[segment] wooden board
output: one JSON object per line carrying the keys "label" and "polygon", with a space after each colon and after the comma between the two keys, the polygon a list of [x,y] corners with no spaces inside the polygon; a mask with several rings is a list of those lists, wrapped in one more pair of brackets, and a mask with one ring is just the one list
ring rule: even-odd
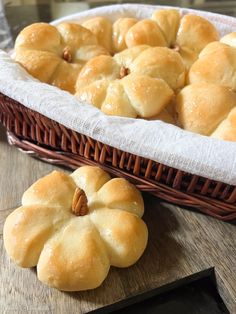
{"label": "wooden board", "polygon": [[144,217],[149,229],[149,242],[145,253],[137,264],[127,269],[111,268],[109,275],[101,287],[91,291],[76,293],[67,293],[48,288],[39,282],[34,269],[21,269],[14,265],[6,255],[3,245],[2,229],[6,216],[15,208],[20,205],[21,196],[25,189],[38,178],[56,168],[56,167],[29,157],[7,144],[4,131],[0,128],[0,163],[1,167],[0,186],[1,191],[0,206],[0,313],[84,313],[104,306],[157,287],[164,287],[203,270],[214,268],[219,292],[231,313],[236,313],[236,226],[224,223],[198,213],[191,212],[172,205],[161,203],[151,195],[145,195],[146,212]]}

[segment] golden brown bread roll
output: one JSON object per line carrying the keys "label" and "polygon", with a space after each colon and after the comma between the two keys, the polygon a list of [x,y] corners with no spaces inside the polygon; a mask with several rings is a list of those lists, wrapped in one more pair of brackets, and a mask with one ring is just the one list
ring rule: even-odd
{"label": "golden brown bread roll", "polygon": [[84,87],[88,87],[88,85],[94,82],[102,80],[112,80],[116,79],[120,77],[120,74],[121,68],[111,56],[107,56],[102,56],[96,57],[88,61],[88,62],[81,72],[76,83],[76,89],[77,91]]}
{"label": "golden brown bread roll", "polygon": [[101,17],[95,17],[85,21],[82,25],[82,26],[90,30],[96,37],[99,45],[104,47],[105,49],[111,53],[112,53],[112,24],[107,18]]}
{"label": "golden brown bread roll", "polygon": [[113,56],[114,60],[121,66],[125,67],[126,68],[130,68],[132,64],[139,56],[141,54],[146,50],[150,48],[150,46],[146,45],[139,45],[141,46],[137,46],[127,49],[123,50],[122,52],[118,53]]}
{"label": "golden brown bread roll", "polygon": [[155,21],[158,25],[162,31],[163,34],[166,40],[168,47],[174,46],[176,39],[177,33],[178,31],[181,18],[179,11],[178,11],[174,9],[170,9],[166,10],[156,10],[152,15],[151,19]]}
{"label": "golden brown bread roll", "polygon": [[[102,56],[94,58],[87,63],[79,75],[76,86],[77,86],[77,91],[81,88],[86,86],[91,83],[98,80],[109,80],[118,79],[130,73],[141,74],[165,80],[172,89],[176,90],[184,86],[185,80],[185,67],[178,53],[168,48],[159,47],[137,46],[123,51],[115,55],[113,58],[109,56]],[[119,73],[125,68],[126,73]]]}
{"label": "golden brown bread roll", "polygon": [[178,115],[178,119],[180,126],[186,130],[204,135],[210,135],[217,127],[228,115],[231,109],[236,106],[236,94],[230,90],[226,87],[215,84],[205,83],[197,83],[184,87],[177,96],[176,101],[176,108]]}
{"label": "golden brown bread roll", "polygon": [[191,66],[189,73],[188,79],[190,84],[201,82],[219,84],[230,88],[236,91],[236,48],[230,46],[226,44],[219,42],[213,42],[205,47],[201,53],[198,60]]}
{"label": "golden brown bread roll", "polygon": [[219,40],[219,34],[215,27],[206,19],[196,15],[190,14],[186,14],[181,20],[180,25],[177,36],[176,41],[177,44],[182,47],[187,47],[190,49],[199,53],[208,43]]}
{"label": "golden brown bread roll", "polygon": [[112,29],[112,42],[113,52],[115,53],[120,52],[127,48],[126,41],[126,35],[129,29],[133,26],[138,22],[138,20],[134,18],[130,18],[126,17],[128,18],[120,18],[114,22]]}
{"label": "golden brown bread roll", "polygon": [[138,46],[123,51],[112,58],[111,56],[99,56],[89,61],[84,67],[79,75],[76,86],[76,95],[81,101],[90,103],[99,108],[105,113],[111,115],[116,115],[135,118],[136,116],[147,118],[152,117],[160,113],[165,106],[171,101],[173,94],[171,88],[176,90],[184,86],[185,80],[185,68],[181,58],[178,53],[168,48],[158,47]]}
{"label": "golden brown bread roll", "polygon": [[143,52],[131,63],[129,68],[131,73],[136,73],[156,78],[160,78],[164,80],[173,90],[176,90],[183,87],[185,83],[185,67],[181,58],[179,54],[173,50],[165,47],[154,47],[147,49]]}
{"label": "golden brown bread roll", "polygon": [[107,49],[111,53],[116,53],[122,51],[127,48],[126,42],[125,41],[126,35],[128,31],[132,26],[138,22],[138,20],[134,18],[127,17],[123,17],[118,19],[112,24],[108,18],[104,17],[95,17],[89,19],[82,23],[82,27],[83,26],[91,31],[95,35],[97,39],[99,44]]}
{"label": "golden brown bread roll", "polygon": [[104,281],[111,265],[119,267],[127,267],[135,263],[143,253],[147,243],[148,232],[145,224],[141,218],[144,210],[143,200],[140,192],[126,180],[121,178],[111,179],[109,175],[97,167],[84,166],[78,169],[70,176],[57,170],[35,182],[24,194],[21,207],[12,212],[7,218],[4,227],[3,235],[5,248],[12,260],[22,267],[32,267],[37,266],[37,273],[39,280],[52,287],[66,291],[78,291],[96,288]]}
{"label": "golden brown bread roll", "polygon": [[75,84],[78,74],[82,67],[89,59],[98,55],[109,54],[107,50],[103,47],[98,45],[96,37],[87,29],[77,24],[69,23],[63,23],[55,27],[46,23],[35,23],[23,29],[16,39],[15,46],[15,60],[21,64],[31,75],[43,82],[51,84],[73,93],[75,92]]}
{"label": "golden brown bread roll", "polygon": [[115,115],[127,117],[131,117],[135,118],[138,116],[143,118],[147,118],[152,117],[157,114],[161,112],[164,107],[169,103],[173,95],[173,91],[169,87],[164,80],[136,74],[130,74],[120,80],[117,80],[110,83],[108,87],[106,96],[101,106],[101,111],[109,115]]}
{"label": "golden brown bread roll", "polygon": [[159,46],[163,47],[167,46],[167,43],[162,32],[160,28],[156,22],[149,19],[145,19],[138,22],[133,26],[129,29],[126,35],[126,44],[128,48],[140,45]]}
{"label": "golden brown bread roll", "polygon": [[228,141],[236,141],[236,108],[233,108],[225,119],[220,123],[216,129],[211,135],[211,137],[220,139]]}
{"label": "golden brown bread roll", "polygon": [[152,46],[167,46],[178,51],[182,58],[187,69],[188,69],[197,58],[201,50],[209,43],[213,41],[219,40],[219,35],[215,27],[207,20],[199,16],[188,14],[182,17],[182,18],[177,10],[168,10],[159,10],[154,12],[150,20],[143,20],[137,23],[128,30],[126,37],[126,41],[127,47],[132,47],[136,45],[145,44]]}

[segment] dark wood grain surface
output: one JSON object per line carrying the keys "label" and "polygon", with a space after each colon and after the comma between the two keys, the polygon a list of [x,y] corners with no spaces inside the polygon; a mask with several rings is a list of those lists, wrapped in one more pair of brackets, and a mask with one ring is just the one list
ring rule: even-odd
{"label": "dark wood grain surface", "polygon": [[236,313],[236,229],[234,225],[221,222],[209,217],[174,206],[162,203],[150,195],[144,195],[146,210],[144,218],[149,228],[149,243],[143,256],[135,265],[127,269],[111,268],[109,275],[101,287],[91,291],[76,293],[64,293],[47,287],[38,281],[35,269],[21,269],[14,265],[7,256],[3,247],[2,228],[6,217],[12,210],[20,205],[21,196],[25,189],[38,178],[56,168],[56,167],[29,157],[7,144],[4,130],[0,128],[0,163],[1,167],[0,186],[1,193],[0,202],[0,313],[84,313],[141,293],[154,288],[167,289],[181,280],[196,273],[207,269],[214,268],[217,284],[220,294],[231,313]]}

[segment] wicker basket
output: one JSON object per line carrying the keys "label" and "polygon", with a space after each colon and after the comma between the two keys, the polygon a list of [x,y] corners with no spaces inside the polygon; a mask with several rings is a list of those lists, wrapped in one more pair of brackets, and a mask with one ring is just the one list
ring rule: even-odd
{"label": "wicker basket", "polygon": [[36,112],[29,109],[12,99],[0,94],[0,120],[7,130],[9,143],[17,146],[27,153],[35,155],[45,161],[65,166],[73,169],[85,164],[100,166],[115,176],[121,176],[127,178],[136,185],[139,189],[153,194],[160,198],[172,203],[189,207],[195,208],[202,212],[222,220],[227,221],[236,219],[236,187],[195,175],[190,174],[164,165],[117,149],[92,139],[67,128],[60,124]]}

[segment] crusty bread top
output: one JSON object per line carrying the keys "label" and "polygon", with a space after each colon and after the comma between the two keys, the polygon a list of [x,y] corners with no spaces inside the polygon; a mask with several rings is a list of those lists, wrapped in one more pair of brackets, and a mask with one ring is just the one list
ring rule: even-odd
{"label": "crusty bread top", "polygon": [[[181,58],[177,52],[166,47],[150,47],[146,45],[142,45],[127,49],[117,54],[113,57],[109,56],[99,56],[87,62],[79,74],[76,86],[76,96],[82,101],[92,104],[107,114],[112,115],[116,115],[134,118],[138,116],[146,118],[150,118],[160,113],[171,100],[173,95],[171,89],[176,90],[184,86],[186,72],[185,67]],[[124,72],[124,76],[120,75]]]}
{"label": "crusty bread top", "polygon": [[[57,171],[55,171],[34,183],[24,194],[22,201],[23,205],[11,213],[6,220],[3,233],[5,249],[12,260],[22,267],[32,267],[37,266],[37,273],[40,280],[50,286],[67,291],[77,291],[91,289],[98,287],[106,277],[111,265],[119,267],[128,267],[138,260],[146,247],[148,234],[146,225],[140,218],[144,211],[144,203],[140,192],[126,180],[121,178],[111,179],[107,173],[98,167],[85,166],[78,169],[70,175]],[[73,214],[74,196],[78,188],[83,190],[86,195],[88,210],[85,216],[77,216]]]}
{"label": "crusty bread top", "polygon": [[178,115],[178,119],[181,127],[187,130],[205,135],[210,135],[217,127],[227,116],[232,108],[236,106],[236,94],[230,90],[226,87],[215,84],[203,83],[196,83],[185,87],[181,90],[176,99],[176,108]]}
{"label": "crusty bread top", "polygon": [[78,24],[72,23],[62,23],[55,27],[46,23],[35,23],[23,29],[18,36],[15,43],[15,60],[21,64],[31,75],[43,82],[51,84],[73,93],[75,92],[75,83],[78,75],[83,65],[90,59],[98,55],[109,54],[107,50],[103,47],[98,45],[97,37],[87,29]]}
{"label": "crusty bread top", "polygon": [[213,42],[206,46],[201,53],[199,58],[191,67],[189,73],[188,79],[190,84],[201,82],[219,84],[227,87],[232,89],[236,92],[236,48],[230,46],[226,44],[219,42]]}
{"label": "crusty bread top", "polygon": [[96,37],[99,45],[104,47],[105,49],[111,53],[112,53],[112,23],[106,18],[97,16],[86,21],[82,24],[82,26],[90,30]]}

